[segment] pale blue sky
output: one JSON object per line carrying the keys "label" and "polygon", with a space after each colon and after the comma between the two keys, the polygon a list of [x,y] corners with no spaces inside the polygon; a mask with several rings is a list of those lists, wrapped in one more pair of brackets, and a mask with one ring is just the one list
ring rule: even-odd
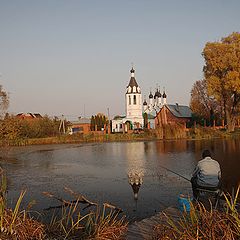
{"label": "pale blue sky", "polygon": [[38,112],[42,114],[54,115],[83,116],[85,107],[85,115],[90,116],[99,112],[107,113],[107,108],[111,109],[109,115],[124,114],[124,93],[130,77],[129,70],[133,61],[136,72],[136,79],[142,90],[143,96],[149,94],[149,88],[155,89],[157,83],[163,90],[165,86],[169,103],[189,104],[191,87],[195,81],[202,78],[203,59],[201,53],[206,42],[219,40],[235,31],[239,32],[240,22],[240,0],[165,0],[90,0],[80,1],[43,0],[37,1],[33,0],[5,1],[0,1],[0,82],[10,94],[10,106],[9,111],[13,113],[26,112]]}

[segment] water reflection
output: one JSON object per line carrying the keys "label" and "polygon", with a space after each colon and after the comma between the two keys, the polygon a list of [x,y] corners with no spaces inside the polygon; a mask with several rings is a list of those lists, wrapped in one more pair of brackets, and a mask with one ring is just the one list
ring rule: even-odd
{"label": "water reflection", "polygon": [[146,148],[146,144],[143,142],[134,142],[126,145],[126,152],[128,179],[129,184],[130,184],[134,194],[134,199],[138,201],[138,194],[140,187],[141,186],[143,182],[143,178],[146,168],[145,163],[146,161],[145,156]]}
{"label": "water reflection", "polygon": [[132,188],[134,195],[134,199],[137,200],[138,200],[138,193],[140,188],[143,183],[143,176],[144,176],[142,172],[129,172],[128,175],[128,181]]}
{"label": "water reflection", "polygon": [[140,172],[143,174],[144,174],[145,168],[145,155],[144,142],[132,142],[134,143],[130,143],[126,144],[125,149],[127,164],[128,173],[129,172]]}
{"label": "water reflection", "polygon": [[189,142],[185,140],[181,141],[162,141],[156,142],[156,152],[161,153],[168,154],[166,153],[178,152],[176,153],[186,152],[188,150],[189,146]]}

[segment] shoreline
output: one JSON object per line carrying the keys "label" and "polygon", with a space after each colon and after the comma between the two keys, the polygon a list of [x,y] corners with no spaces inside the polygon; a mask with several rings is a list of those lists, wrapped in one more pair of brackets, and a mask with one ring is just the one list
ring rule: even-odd
{"label": "shoreline", "polygon": [[0,147],[23,146],[39,145],[75,144],[95,143],[114,142],[121,142],[144,141],[161,141],[194,140],[202,140],[219,139],[232,138],[236,138],[240,137],[240,130],[238,129],[231,133],[229,133],[217,130],[211,130],[211,132],[204,132],[205,129],[201,130],[198,129],[198,131],[203,131],[197,135],[190,133],[184,137],[174,136],[169,136],[166,138],[158,137],[155,132],[146,133],[146,132],[138,134],[129,134],[125,133],[125,134],[120,133],[116,134],[96,134],[92,133],[84,135],[77,134],[75,135],[62,135],[50,137],[42,138],[35,138],[19,139],[8,141],[4,141],[0,142]]}

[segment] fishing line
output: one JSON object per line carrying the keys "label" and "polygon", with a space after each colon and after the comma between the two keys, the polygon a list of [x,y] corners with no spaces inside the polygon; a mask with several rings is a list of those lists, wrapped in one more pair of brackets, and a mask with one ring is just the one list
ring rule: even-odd
{"label": "fishing line", "polygon": [[191,182],[191,180],[183,176],[176,172],[161,165],[159,165],[160,167],[168,171],[173,173],[173,174],[177,175],[182,178],[190,182]]}

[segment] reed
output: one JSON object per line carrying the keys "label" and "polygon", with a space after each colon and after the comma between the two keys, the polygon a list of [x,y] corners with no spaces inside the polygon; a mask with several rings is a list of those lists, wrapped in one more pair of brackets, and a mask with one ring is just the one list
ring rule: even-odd
{"label": "reed", "polygon": [[62,206],[61,211],[61,213],[59,214],[55,212],[53,213],[51,221],[49,225],[46,225],[46,230],[47,228],[48,235],[53,236],[58,238],[56,239],[70,239],[80,237],[78,238],[83,238],[85,234],[84,231],[84,219],[88,217],[88,214],[84,215],[81,215],[79,207],[79,201],[77,200],[76,202],[71,204],[67,206]]}
{"label": "reed", "polygon": [[20,210],[20,206],[22,202],[23,198],[25,194],[25,190],[21,192],[19,197],[13,210],[8,208],[6,202],[7,183],[6,176],[2,173],[1,177],[0,200],[0,239],[16,239],[27,240],[34,239],[39,240],[44,239],[45,234],[44,229],[44,225],[41,223],[31,218],[25,210]]}
{"label": "reed", "polygon": [[182,124],[179,123],[175,124],[166,124],[159,127],[152,131],[155,133],[155,138],[158,139],[168,139],[166,140],[173,139],[183,139],[187,138],[187,132],[185,126]]}
{"label": "reed", "polygon": [[210,127],[206,127],[198,126],[197,127],[193,128],[195,127],[190,128],[189,135],[190,138],[197,139],[207,139],[218,138],[222,138],[227,137],[232,135],[234,134],[225,133],[227,132],[222,130],[216,129],[214,129]]}
{"label": "reed", "polygon": [[153,235],[153,239],[163,239],[161,240],[170,239],[195,240],[205,239],[212,240],[224,239],[229,240],[240,239],[240,217],[239,213],[236,208],[239,191],[239,186],[235,197],[231,197],[229,194],[225,195],[226,207],[224,211],[214,210],[211,206],[210,211],[206,209],[203,204],[191,205],[191,209],[190,214],[184,213],[179,221],[175,221],[170,218],[166,216],[168,220],[166,224],[161,224],[157,225],[154,229]]}
{"label": "reed", "polygon": [[[46,226],[48,235],[58,239],[121,239],[124,235],[127,229],[127,223],[124,216],[120,217],[121,210],[112,205],[105,203],[101,206],[88,200],[83,196],[72,191],[71,189],[67,188],[67,191],[73,195],[79,197],[75,200],[71,201],[67,201],[61,198],[57,197],[52,194],[48,193],[44,193],[44,194],[61,202],[61,210],[60,215],[58,212],[54,212],[50,224]],[[87,207],[81,208],[81,203],[88,204]],[[58,206],[50,208],[55,210],[59,208]],[[90,211],[86,211],[87,208]]]}
{"label": "reed", "polygon": [[104,203],[102,208],[97,207],[97,210],[93,212],[89,215],[88,220],[86,224],[86,230],[88,234],[88,239],[96,239],[101,240],[110,239],[108,240],[115,239],[124,239],[127,230],[127,226],[128,224],[125,219],[125,216],[119,218],[119,215],[120,211],[113,208],[113,206],[106,203]]}
{"label": "reed", "polygon": [[237,202],[238,200],[240,189],[240,185],[239,185],[236,192],[235,196],[231,196],[230,194],[224,194],[224,195],[226,202],[226,213],[231,216],[234,220],[234,228],[239,237],[240,237],[240,214],[237,209],[237,207],[239,203]]}

